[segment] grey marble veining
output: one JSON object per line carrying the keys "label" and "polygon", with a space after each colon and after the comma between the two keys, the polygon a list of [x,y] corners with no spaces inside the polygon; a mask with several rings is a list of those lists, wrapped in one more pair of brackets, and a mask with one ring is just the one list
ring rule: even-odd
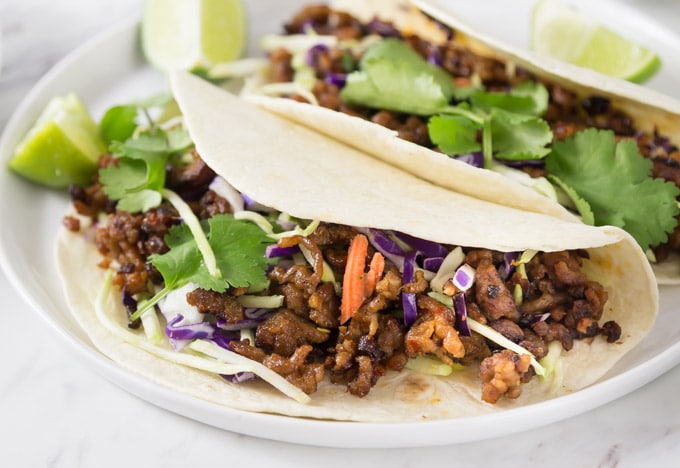
{"label": "grey marble veining", "polygon": [[[14,291],[4,274],[0,272],[0,464],[7,467],[90,467],[151,466],[174,467],[220,465],[275,466],[279,467],[322,466],[328,467],[367,466],[414,467],[426,466],[497,467],[530,466],[573,467],[676,467],[680,458],[680,405],[677,401],[680,378],[679,367],[629,395],[597,409],[565,421],[499,439],[445,447],[385,450],[348,450],[307,447],[257,439],[219,430],[158,408],[123,391],[92,370]],[[40,77],[65,54],[107,26],[139,12],[142,0],[0,0],[3,68],[0,77],[0,128],[4,127],[15,107]],[[675,2],[658,0],[644,5],[680,20],[680,10]]]}

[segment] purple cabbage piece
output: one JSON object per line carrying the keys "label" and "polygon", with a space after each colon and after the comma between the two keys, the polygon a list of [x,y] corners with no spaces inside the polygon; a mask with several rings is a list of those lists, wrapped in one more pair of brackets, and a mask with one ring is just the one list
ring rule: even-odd
{"label": "purple cabbage piece", "polygon": [[399,270],[402,270],[404,262],[404,257],[406,254],[397,243],[392,240],[386,233],[378,229],[368,228],[357,228],[357,230],[366,236],[370,244],[386,258],[392,262]]}
{"label": "purple cabbage piece", "polygon": [[428,271],[437,272],[443,263],[444,257],[430,257],[423,260],[423,268]]}
{"label": "purple cabbage piece", "polygon": [[328,46],[324,44],[317,44],[310,48],[307,52],[305,56],[305,63],[309,66],[313,68],[317,67],[320,55],[328,51]]}
{"label": "purple cabbage piece", "polygon": [[[127,291],[127,287],[124,285],[122,292],[122,303],[126,310],[128,318],[135,313],[138,307],[138,303],[131,294]],[[136,320],[132,322],[128,320],[128,328],[134,329],[138,329],[141,325],[141,319]]]}
{"label": "purple cabbage piece", "polygon": [[421,252],[427,257],[445,257],[449,252],[444,246],[438,243],[418,238],[398,231],[394,231],[395,235],[401,240],[403,241],[416,251]]}
{"label": "purple cabbage piece", "polygon": [[453,159],[455,159],[463,162],[469,165],[479,168],[484,168],[484,160],[482,152],[473,152],[475,153],[470,153],[458,156]]}
{"label": "purple cabbage piece", "polygon": [[[472,285],[474,281],[474,272],[469,265],[465,264],[457,269],[454,275],[453,280],[453,284],[458,288],[463,291],[468,290]],[[472,274],[469,273],[471,269]]]}
{"label": "purple cabbage piece", "polygon": [[231,333],[227,333],[218,329],[213,335],[212,340],[213,342],[224,349],[231,350],[230,345],[229,347],[230,342],[234,340],[238,340],[237,334]]}
{"label": "purple cabbage piece", "polygon": [[277,244],[272,244],[267,246],[265,250],[265,257],[267,258],[284,257],[288,257],[300,252],[298,245],[287,247],[282,247]]}
{"label": "purple cabbage piece", "polygon": [[540,169],[545,167],[545,161],[543,160],[530,159],[530,160],[513,161],[505,160],[500,161],[505,165],[509,167],[517,169],[526,168],[535,168]]}
{"label": "purple cabbage piece", "polygon": [[175,325],[183,320],[183,316],[179,314],[168,322],[165,328],[165,334],[172,340],[183,340],[206,339],[212,338],[214,332],[214,328],[211,324],[204,322],[195,324],[183,325]]}
{"label": "purple cabbage piece", "polygon": [[459,293],[455,295],[453,300],[454,304],[454,309],[456,317],[456,322],[455,327],[459,333],[463,336],[470,336],[471,334],[468,323],[467,318],[467,310],[465,301],[465,297],[464,293]]}
{"label": "purple cabbage piece", "polygon": [[273,313],[273,309],[269,308],[258,308],[250,307],[245,309],[244,310],[244,316],[249,319],[261,320],[266,319],[269,315]]}
{"label": "purple cabbage piece", "polygon": [[427,60],[429,64],[439,67],[443,67],[444,63],[443,55],[440,48],[434,45],[429,45],[428,47]]}
{"label": "purple cabbage piece", "polygon": [[275,211],[271,208],[261,204],[246,194],[240,193],[241,197],[244,203],[244,208],[249,209],[247,210],[254,211],[264,213],[270,213]]}
{"label": "purple cabbage piece", "polygon": [[220,375],[225,379],[233,383],[239,383],[255,379],[256,375],[252,372],[246,371],[244,372],[239,372],[235,374],[229,375]]}
{"label": "purple cabbage piece", "polygon": [[508,252],[504,254],[504,264],[500,266],[499,271],[500,276],[503,281],[507,280],[513,273],[515,269],[513,263],[519,256],[519,252]]}
{"label": "purple cabbage piece", "polygon": [[346,84],[347,78],[347,74],[343,73],[331,73],[324,78],[324,82],[335,86],[340,89],[344,88]]}
{"label": "purple cabbage piece", "polygon": [[[404,313],[404,324],[408,327],[412,325],[415,321],[417,316],[417,310],[416,297],[415,293],[410,293],[402,291],[402,305]],[[414,281],[415,273],[415,264],[417,255],[417,251],[412,251],[405,256],[402,278],[402,284],[410,283]]]}
{"label": "purple cabbage piece", "polygon": [[390,23],[375,18],[367,24],[367,29],[369,33],[379,35],[383,37],[387,37],[400,38],[402,37],[401,33]]}

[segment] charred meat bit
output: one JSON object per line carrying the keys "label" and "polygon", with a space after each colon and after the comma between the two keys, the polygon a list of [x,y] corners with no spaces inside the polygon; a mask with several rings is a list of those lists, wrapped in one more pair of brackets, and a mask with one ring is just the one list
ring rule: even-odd
{"label": "charred meat bit", "polygon": [[621,327],[614,321],[607,321],[602,325],[601,329],[601,333],[605,336],[608,343],[615,343],[620,339],[621,335]]}
{"label": "charred meat bit", "polygon": [[476,282],[474,287],[477,302],[484,315],[491,320],[497,320],[503,317],[516,321],[519,319],[519,312],[517,308],[512,295],[501,279],[498,271],[492,263],[487,260],[482,260],[477,267],[476,274]]}

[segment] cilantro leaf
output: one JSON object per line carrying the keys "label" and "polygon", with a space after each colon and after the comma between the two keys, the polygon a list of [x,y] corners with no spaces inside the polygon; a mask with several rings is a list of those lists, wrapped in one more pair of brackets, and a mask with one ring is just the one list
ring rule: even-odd
{"label": "cilantro leaf", "polygon": [[347,78],[347,82],[341,93],[341,97],[345,102],[375,108],[422,115],[431,115],[439,112],[446,108],[455,92],[456,86],[451,76],[443,70],[429,63],[406,44],[395,39],[385,39],[370,47],[360,61],[360,70],[349,74]]}
{"label": "cilantro leaf", "polygon": [[107,110],[99,124],[100,134],[107,145],[111,144],[114,141],[124,141],[132,136],[137,126],[136,118],[138,114],[138,110],[137,106],[122,105],[120,106],[115,106]]}
{"label": "cilantro leaf", "polygon": [[472,105],[487,112],[491,112],[495,107],[510,112],[529,115],[538,117],[544,114],[548,107],[549,99],[549,94],[545,86],[537,82],[531,81],[526,81],[514,87],[508,92],[476,92],[469,97]]}
{"label": "cilantro leaf", "polygon": [[162,275],[165,282],[165,289],[173,289],[189,282],[196,282],[201,288],[224,292],[228,286],[239,287],[247,287],[253,290],[262,290],[268,283],[266,268],[273,260],[265,258],[265,247],[274,242],[259,227],[248,221],[236,220],[230,215],[216,215],[207,221],[207,238],[216,258],[218,267],[222,274],[222,278],[217,278],[211,275],[203,262],[197,244],[188,227],[184,224],[173,226],[164,239],[170,250],[163,254],[152,255],[149,259]]}
{"label": "cilantro leaf", "polygon": [[554,175],[549,175],[548,178],[563,190],[571,200],[579,213],[584,223],[590,225],[595,225],[594,215],[589,203],[584,199],[571,187],[566,184],[558,177]]}
{"label": "cilantro leaf", "polygon": [[492,112],[491,119],[491,128],[494,154],[497,159],[514,160],[540,159],[546,156],[551,150],[545,147],[552,142],[553,135],[548,123],[538,117],[508,112],[496,107]]}
{"label": "cilantro leaf", "polygon": [[478,139],[478,132],[482,129],[482,125],[463,116],[442,114],[431,118],[428,124],[429,135],[432,141],[444,152],[449,155],[460,155],[480,151],[482,146]]}
{"label": "cilantro leaf", "polygon": [[165,187],[166,173],[166,167],[170,156],[189,147],[192,143],[185,129],[175,129],[165,132],[159,129],[155,129],[127,139],[125,142],[115,141],[109,146],[112,154],[118,158],[118,162],[100,170],[100,180],[104,192],[110,199],[119,201],[118,208],[134,213],[144,211],[159,205],[162,199],[159,192]]}
{"label": "cilantro leaf", "polygon": [[628,231],[644,249],[665,242],[677,224],[677,217],[680,212],[676,200],[680,191],[674,184],[658,179],[651,178],[652,162],[640,155],[636,143],[630,140],[617,142],[613,132],[590,129],[575,134],[562,142],[555,142],[552,151],[546,159],[546,168],[551,175],[556,177],[591,205],[595,225],[616,225]]}

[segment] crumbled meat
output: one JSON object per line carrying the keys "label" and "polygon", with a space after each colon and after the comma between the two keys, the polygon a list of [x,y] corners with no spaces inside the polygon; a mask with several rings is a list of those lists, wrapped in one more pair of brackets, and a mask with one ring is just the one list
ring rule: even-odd
{"label": "crumbled meat", "polygon": [[218,318],[222,319],[228,324],[234,324],[244,319],[243,307],[237,299],[231,295],[226,293],[219,293],[214,291],[198,288],[186,294],[186,299],[189,304],[196,307],[200,313],[208,313],[213,314]]}
{"label": "crumbled meat", "polygon": [[500,319],[491,321],[488,325],[495,330],[510,340],[516,343],[524,339],[524,333],[521,327],[517,323],[507,319],[502,318]]}
{"label": "crumbled meat", "polygon": [[473,333],[469,336],[461,336],[459,337],[464,346],[465,352],[464,357],[460,359],[460,362],[465,365],[469,365],[476,361],[480,361],[485,358],[491,355],[491,351],[485,338],[477,333]]}
{"label": "crumbled meat", "polygon": [[229,348],[233,351],[247,358],[261,363],[267,355],[262,349],[252,345],[249,340],[233,340],[229,342]]}
{"label": "crumbled meat", "polygon": [[563,324],[556,322],[538,321],[532,324],[532,329],[536,334],[538,336],[542,338],[545,343],[548,343],[554,340],[559,340],[566,351],[571,350],[573,346],[573,338],[569,330]]}
{"label": "crumbled meat", "polygon": [[533,330],[528,328],[523,330],[524,332],[524,339],[518,343],[521,346],[526,349],[533,354],[536,359],[541,359],[546,356],[548,352],[548,348],[545,342],[542,338],[532,331]]}
{"label": "crumbled meat", "polygon": [[509,350],[504,350],[493,354],[483,360],[480,366],[480,377],[483,383],[482,392],[482,399],[488,403],[495,404],[502,395],[509,398],[517,398],[521,393],[521,389],[520,385],[524,374],[529,371],[530,363],[530,356],[526,354],[521,355]]}
{"label": "crumbled meat", "polygon": [[519,312],[516,306],[512,295],[500,277],[498,271],[492,263],[487,260],[483,260],[479,262],[476,271],[476,281],[474,286],[476,299],[479,306],[484,315],[491,320],[495,320],[505,317],[516,322],[519,318]]}
{"label": "crumbled meat", "polygon": [[462,358],[465,353],[465,349],[454,327],[455,317],[452,310],[434,299],[427,296],[417,296],[417,305],[419,310],[417,319],[408,331],[405,338],[406,351],[409,356],[415,356],[427,354],[433,354],[445,362],[451,364],[454,358]]}
{"label": "crumbled meat", "polygon": [[340,301],[331,283],[323,283],[310,297],[308,303],[310,308],[309,315],[309,319],[321,327],[330,329],[335,328],[339,325],[339,318],[340,314],[339,309],[340,305]]}
{"label": "crumbled meat", "polygon": [[190,153],[192,159],[189,163],[183,164],[173,165],[168,173],[166,181],[167,187],[175,191],[187,200],[197,200],[207,190],[209,185],[215,177],[215,172],[201,159],[196,151],[192,149]]}
{"label": "crumbled meat", "polygon": [[367,395],[372,387],[376,383],[378,377],[374,371],[373,361],[367,356],[360,356],[355,359],[358,365],[357,369],[357,373],[353,380],[348,385],[348,389],[351,394],[359,397],[363,397]]}
{"label": "crumbled meat", "polygon": [[290,357],[286,358],[275,353],[268,355],[262,360],[262,364],[285,378],[289,382],[308,394],[314,393],[317,389],[317,384],[323,380],[324,376],[324,368],[323,364],[317,363],[306,363],[305,361],[313,349],[312,345],[302,345],[295,350]]}
{"label": "crumbled meat", "polygon": [[403,292],[417,294],[424,292],[428,288],[429,284],[427,280],[425,280],[423,270],[417,270],[414,275],[414,281],[403,285],[402,290]]}
{"label": "crumbled meat", "polygon": [[612,321],[607,321],[602,325],[601,329],[601,333],[605,336],[608,343],[613,343],[619,340],[621,336],[621,328],[616,322]]}
{"label": "crumbled meat", "polygon": [[210,189],[204,193],[199,202],[200,209],[199,216],[202,219],[207,219],[219,214],[232,213],[232,208],[228,201]]}
{"label": "crumbled meat", "polygon": [[68,230],[73,232],[77,232],[80,230],[81,224],[79,219],[73,216],[68,215],[63,218],[62,223]]}
{"label": "crumbled meat", "polygon": [[390,268],[376,284],[376,290],[378,294],[388,300],[395,300],[399,299],[402,285],[402,281],[401,277],[397,271],[391,268]]}
{"label": "crumbled meat", "polygon": [[95,237],[95,241],[99,251],[105,258],[117,262],[120,266],[114,278],[113,283],[121,287],[125,286],[130,295],[148,291],[148,282],[153,279],[153,271],[149,272],[146,260],[150,254],[160,254],[167,251],[164,237],[171,226],[178,222],[178,218],[174,208],[162,205],[141,214],[133,214],[121,211],[113,214],[107,224],[97,229]]}
{"label": "crumbled meat", "polygon": [[276,312],[263,323],[257,327],[256,334],[256,341],[257,345],[265,350],[287,357],[291,356],[298,347],[304,344],[317,344],[325,342],[329,339],[329,333],[318,328],[311,322],[286,309],[281,309]]}

